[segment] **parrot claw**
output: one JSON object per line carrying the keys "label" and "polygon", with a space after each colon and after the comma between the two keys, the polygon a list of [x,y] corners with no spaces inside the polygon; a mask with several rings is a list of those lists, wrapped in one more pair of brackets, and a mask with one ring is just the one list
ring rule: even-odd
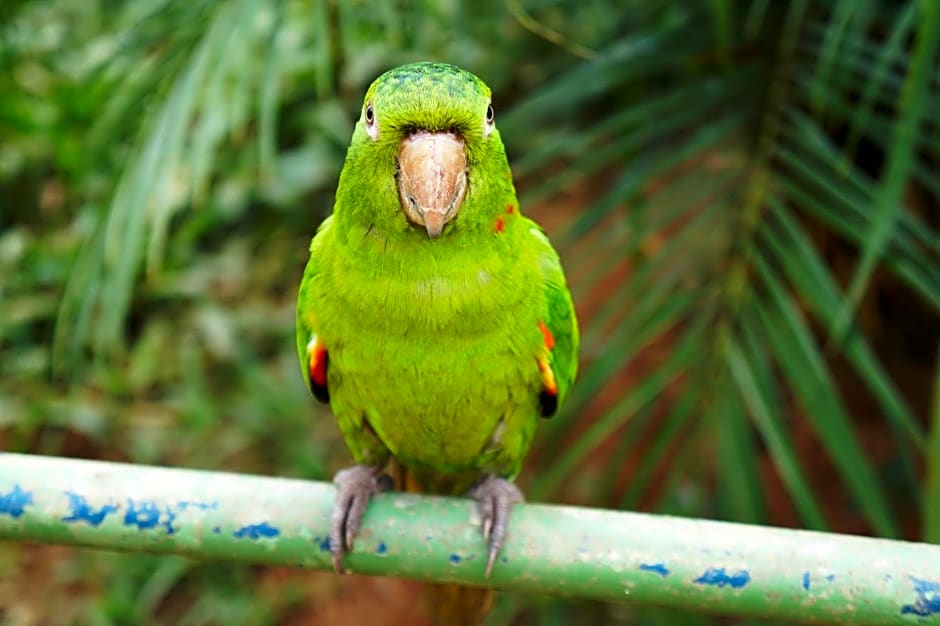
{"label": "parrot claw", "polygon": [[337,489],[337,493],[332,512],[330,528],[330,546],[333,568],[336,573],[342,573],[342,557],[351,550],[369,501],[373,495],[391,489],[391,480],[389,476],[381,473],[381,468],[368,465],[356,465],[338,472],[333,481]]}
{"label": "parrot claw", "polygon": [[494,476],[489,476],[470,490],[469,495],[477,500],[482,518],[482,528],[484,541],[488,542],[488,555],[485,576],[489,577],[498,554],[503,545],[507,533],[512,504],[524,502],[523,494],[516,485],[505,479]]}

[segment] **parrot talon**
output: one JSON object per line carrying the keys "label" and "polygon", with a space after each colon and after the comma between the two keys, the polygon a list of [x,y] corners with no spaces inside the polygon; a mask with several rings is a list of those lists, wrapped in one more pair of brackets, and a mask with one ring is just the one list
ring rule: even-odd
{"label": "parrot talon", "polygon": [[524,498],[518,487],[508,480],[494,476],[489,476],[470,490],[469,495],[477,500],[482,520],[482,528],[484,541],[488,542],[488,555],[485,576],[489,577],[498,554],[502,547],[507,533],[512,504],[523,502]]}
{"label": "parrot talon", "polygon": [[357,465],[338,471],[333,481],[337,489],[336,497],[331,517],[330,534],[330,549],[334,571],[342,574],[342,557],[352,549],[354,540],[371,497],[377,493],[389,490],[392,484],[390,476],[381,473],[381,468],[368,465]]}

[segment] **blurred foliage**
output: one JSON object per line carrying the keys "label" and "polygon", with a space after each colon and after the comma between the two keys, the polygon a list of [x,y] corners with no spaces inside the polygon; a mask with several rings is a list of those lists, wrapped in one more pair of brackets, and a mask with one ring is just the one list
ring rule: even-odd
{"label": "blurred foliage", "polygon": [[[293,354],[293,305],[309,238],[326,214],[362,92],[382,69],[421,58],[455,62],[489,82],[525,209],[545,224],[562,253],[583,323],[582,376],[563,415],[544,424],[521,482],[531,498],[937,541],[940,518],[940,401],[930,402],[940,338],[940,2],[883,0],[674,2],[665,0],[352,2],[283,0],[6,0],[0,7],[0,446],[6,450],[322,478],[348,461],[332,418],[307,397]],[[9,624],[290,624],[385,622],[388,602],[414,590],[403,584],[271,568],[247,568],[144,556],[0,545],[2,567],[19,572],[0,581],[0,616]],[[707,624],[712,619],[633,607],[506,595],[500,601],[491,624]]]}

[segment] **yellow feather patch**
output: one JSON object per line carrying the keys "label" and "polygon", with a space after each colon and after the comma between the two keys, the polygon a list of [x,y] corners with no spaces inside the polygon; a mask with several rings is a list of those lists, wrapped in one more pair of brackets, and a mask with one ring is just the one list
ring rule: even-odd
{"label": "yellow feather patch", "polygon": [[542,354],[537,359],[538,365],[542,376],[545,389],[548,393],[557,394],[557,387],[554,374],[551,368],[547,354]]}

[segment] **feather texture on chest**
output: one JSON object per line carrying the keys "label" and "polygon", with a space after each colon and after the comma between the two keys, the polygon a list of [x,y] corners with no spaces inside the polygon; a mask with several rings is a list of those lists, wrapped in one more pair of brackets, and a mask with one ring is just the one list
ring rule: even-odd
{"label": "feather texture on chest", "polygon": [[441,338],[489,334],[495,325],[531,325],[537,315],[541,298],[539,270],[536,259],[522,258],[515,250],[479,241],[463,246],[441,246],[427,240],[389,242],[387,238],[373,231],[364,233],[356,245],[337,245],[328,239],[324,243],[329,261],[313,288],[331,296],[318,314],[325,333],[335,324],[351,324],[366,331],[375,330],[385,336],[426,334]]}

